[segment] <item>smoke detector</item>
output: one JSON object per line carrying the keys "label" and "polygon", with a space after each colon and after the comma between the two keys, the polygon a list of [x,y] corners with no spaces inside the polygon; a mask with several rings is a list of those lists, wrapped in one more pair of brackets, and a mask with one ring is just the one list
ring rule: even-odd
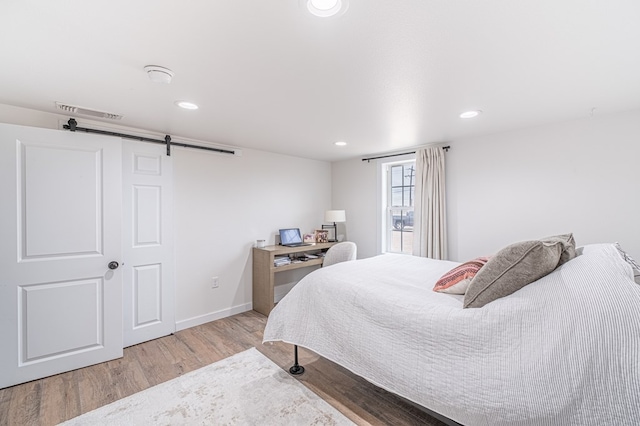
{"label": "smoke detector", "polygon": [[144,67],[144,69],[147,73],[150,80],[155,83],[160,83],[169,84],[175,74],[170,70],[164,67],[153,65],[149,65]]}
{"label": "smoke detector", "polygon": [[67,113],[89,116],[92,117],[109,119],[114,120],[121,120],[123,117],[123,115],[116,114],[102,111],[95,110],[87,108],[65,104],[59,102],[55,102],[56,108],[63,111]]}

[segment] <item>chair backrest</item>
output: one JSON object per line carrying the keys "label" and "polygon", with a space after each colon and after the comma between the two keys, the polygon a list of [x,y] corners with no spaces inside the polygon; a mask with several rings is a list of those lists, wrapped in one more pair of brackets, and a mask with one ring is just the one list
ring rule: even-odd
{"label": "chair backrest", "polygon": [[357,253],[357,247],[355,243],[351,242],[340,242],[330,247],[325,256],[323,262],[323,266],[329,266],[341,262],[355,260]]}

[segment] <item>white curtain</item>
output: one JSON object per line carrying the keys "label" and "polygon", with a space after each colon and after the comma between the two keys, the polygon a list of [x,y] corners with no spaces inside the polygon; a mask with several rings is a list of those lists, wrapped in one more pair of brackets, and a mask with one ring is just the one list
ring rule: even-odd
{"label": "white curtain", "polygon": [[446,220],[445,181],[445,159],[444,150],[440,147],[428,147],[416,151],[416,176],[414,208],[413,255],[445,260],[447,256]]}

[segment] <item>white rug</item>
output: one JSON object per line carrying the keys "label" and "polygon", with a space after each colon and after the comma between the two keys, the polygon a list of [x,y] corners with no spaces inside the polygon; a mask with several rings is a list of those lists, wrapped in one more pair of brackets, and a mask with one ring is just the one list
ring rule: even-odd
{"label": "white rug", "polygon": [[248,350],[135,394],[67,421],[63,425],[254,425],[353,425],[351,421],[255,349]]}

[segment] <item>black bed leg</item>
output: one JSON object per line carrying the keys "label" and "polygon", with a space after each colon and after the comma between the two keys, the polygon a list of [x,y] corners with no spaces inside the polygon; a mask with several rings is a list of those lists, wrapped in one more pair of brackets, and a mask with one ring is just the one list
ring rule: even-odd
{"label": "black bed leg", "polygon": [[294,364],[289,370],[289,372],[293,375],[299,375],[303,374],[305,370],[304,367],[300,366],[298,363],[298,346],[294,344]]}

